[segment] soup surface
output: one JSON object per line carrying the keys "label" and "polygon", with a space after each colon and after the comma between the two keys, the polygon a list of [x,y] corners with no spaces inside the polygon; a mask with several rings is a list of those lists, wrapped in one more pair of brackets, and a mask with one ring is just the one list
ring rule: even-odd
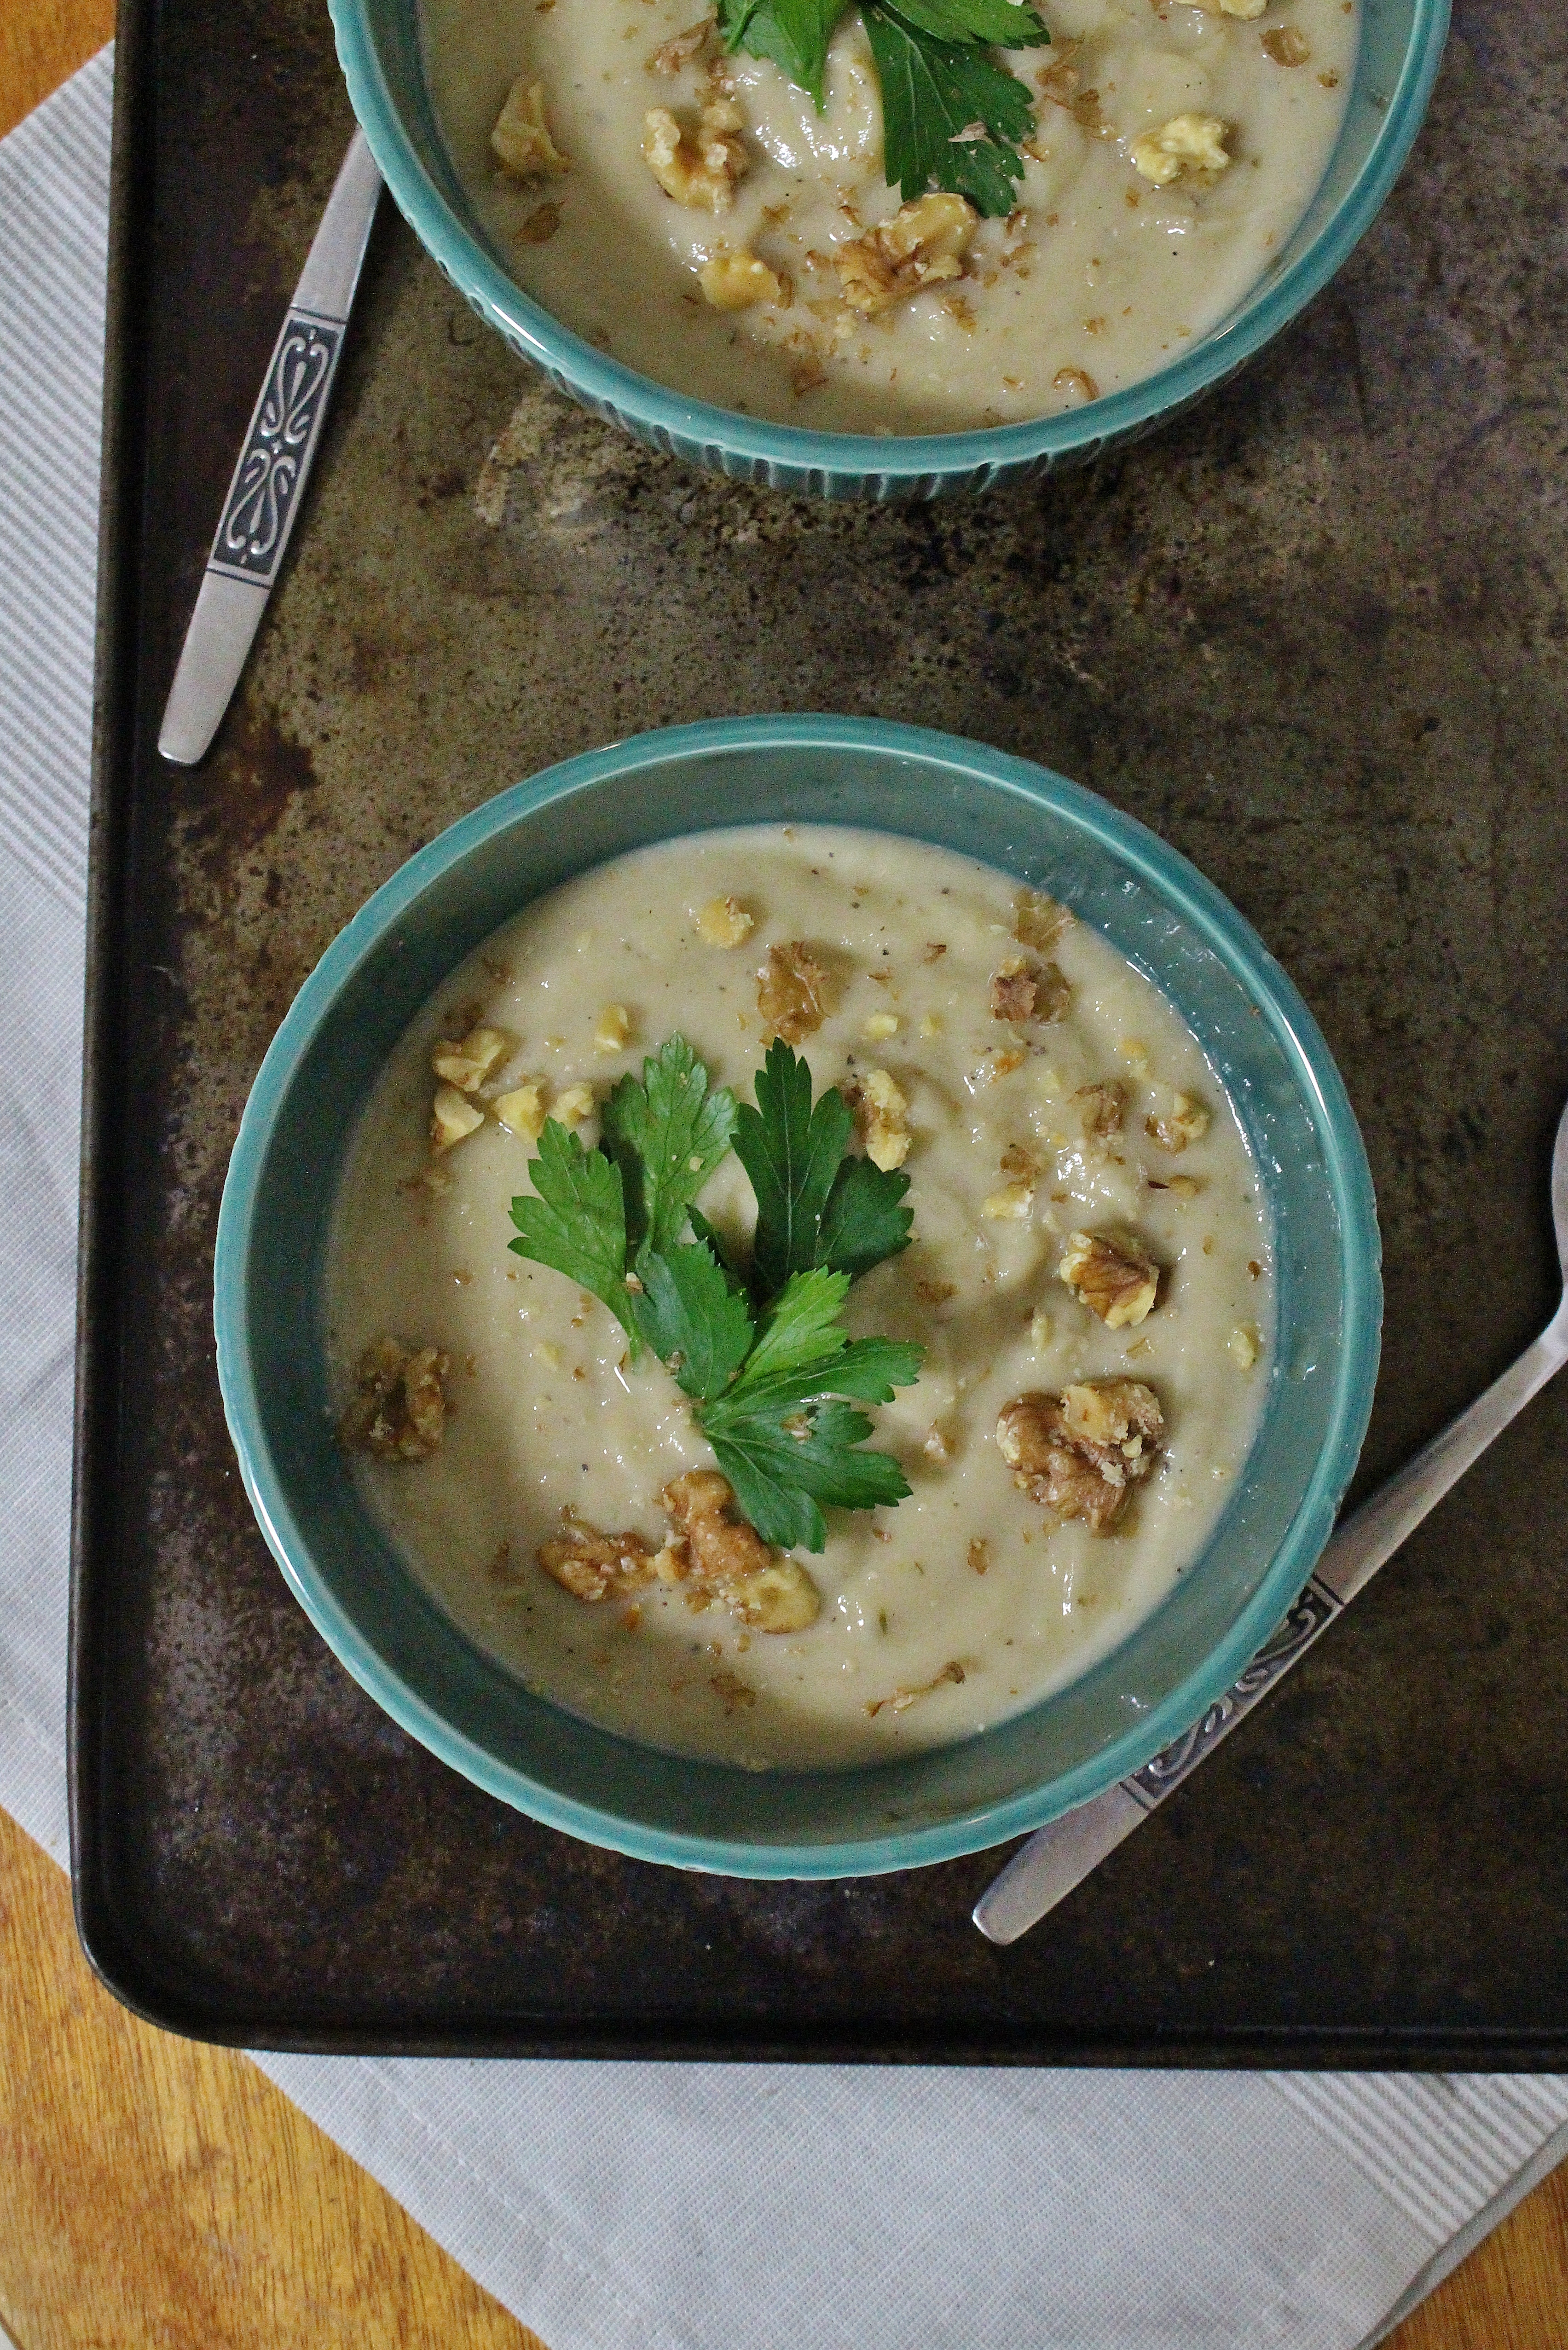
{"label": "soup surface", "polygon": [[[970,224],[955,273],[867,313],[864,285],[844,276],[844,257],[900,211],[900,193],[886,184],[879,87],[860,16],[844,18],[830,48],[823,113],[770,59],[724,55],[713,35],[681,55],[697,0],[421,0],[431,91],[457,171],[515,281],[569,328],[641,374],[721,406],[830,432],[926,433],[1023,421],[1127,386],[1155,372],[1231,310],[1278,258],[1322,178],[1339,130],[1358,36],[1355,0],[1277,0],[1251,18],[1160,0],[1044,0],[1051,45],[1007,54],[1035,105],[1012,214]],[[715,103],[733,118],[733,184],[721,189],[722,210],[670,198],[646,157],[649,114],[661,109],[691,142]],[[536,88],[555,164],[503,169],[491,137],[512,89]],[[1184,122],[1213,126],[1207,157],[1164,135]],[[722,286],[703,272],[728,255],[761,265],[762,276],[732,270]]]}
{"label": "soup surface", "polygon": [[[830,1764],[960,1738],[1028,1705],[1117,1644],[1203,1546],[1247,1451],[1267,1379],[1272,1323],[1270,1240],[1253,1160],[1218,1077],[1167,1001],[1096,933],[992,870],[918,842],[846,828],[722,830],[641,850],[588,873],[529,907],[474,953],[410,1026],[364,1109],[333,1216],[327,1295],[329,1358],[348,1428],[377,1348],[436,1349],[445,1410],[424,1457],[353,1456],[368,1503],[421,1579],[467,1633],[545,1696],[648,1743],[761,1766]],[[920,1376],[875,1414],[874,1446],[897,1457],[912,1490],[897,1506],[827,1510],[826,1550],[794,1554],[821,1599],[814,1622],[771,1633],[680,1578],[585,1600],[538,1563],[565,1523],[667,1540],[670,1480],[713,1466],[713,1453],[670,1374],[570,1278],[508,1249],[545,1107],[592,1148],[610,1088],[679,1031],[721,1085],[750,1102],[778,1003],[761,1008],[781,952],[807,950],[821,1017],[798,1041],[816,1093],[844,1087],[872,1153],[908,1178],[913,1239],[849,1290],[848,1327],[922,1346]],[[1004,1458],[998,1420],[1020,1399],[1101,1394],[1129,1379],[1156,1401],[1160,1430],[1103,1533]],[[757,1214],[747,1174],[729,1155],[701,1190],[701,1211],[739,1259]],[[1085,1234],[1152,1268],[1147,1295],[1118,1322],[1080,1261]]]}

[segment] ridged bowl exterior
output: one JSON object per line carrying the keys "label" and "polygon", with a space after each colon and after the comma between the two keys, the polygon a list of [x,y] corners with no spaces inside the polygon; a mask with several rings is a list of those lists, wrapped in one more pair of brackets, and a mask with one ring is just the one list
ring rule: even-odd
{"label": "ridged bowl exterior", "polygon": [[1424,118],[1447,34],[1450,0],[1364,0],[1360,49],[1340,138],[1320,188],[1276,265],[1241,304],[1173,364],[1140,383],[1063,414],[988,430],[893,438],[816,432],[747,416],[682,397],[617,363],[566,328],[515,286],[458,181],[437,128],[423,72],[415,0],[328,0],[350,99],[395,202],[418,237],[479,317],[567,397],[655,449],[740,480],[821,499],[915,500],[989,490],[1088,463],[1106,449],[1133,442],[1213,390],[1283,328],[1342,265],[1385,202]]}

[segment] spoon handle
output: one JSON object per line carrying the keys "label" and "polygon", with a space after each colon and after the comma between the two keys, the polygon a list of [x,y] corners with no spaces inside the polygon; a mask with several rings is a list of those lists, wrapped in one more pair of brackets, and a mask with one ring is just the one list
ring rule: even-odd
{"label": "spoon handle", "polygon": [[163,758],[192,765],[205,754],[233,696],[284,557],[327,413],[348,318],[380,192],[379,174],[362,129],[353,135],[267,367],[225,500],[162,719],[158,746]]}
{"label": "spoon handle", "polygon": [[1282,1625],[1225,1694],[1190,1728],[1137,1773],[1040,1829],[1023,1844],[976,1903],[972,1921],[991,1941],[1005,1945],[1020,1938],[1094,1870],[1202,1760],[1321,1635],[1459,1479],[1568,1358],[1567,1306],[1511,1366],[1334,1534],[1308,1583]]}

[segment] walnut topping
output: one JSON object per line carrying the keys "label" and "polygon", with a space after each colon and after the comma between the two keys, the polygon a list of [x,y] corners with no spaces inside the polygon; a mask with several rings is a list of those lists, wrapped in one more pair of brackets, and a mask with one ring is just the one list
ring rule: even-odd
{"label": "walnut topping", "polygon": [[1140,1324],[1156,1304],[1159,1268],[1133,1243],[1114,1241],[1103,1235],[1076,1232],[1070,1235],[1058,1269],[1060,1277],[1090,1310],[1113,1329]]}
{"label": "walnut topping", "polygon": [[524,182],[567,172],[570,160],[557,150],[547,128],[544,85],[523,75],[514,81],[491,134],[491,148],[507,175]]}
{"label": "walnut topping", "polygon": [[736,182],[749,171],[749,158],[738,135],[742,120],[732,101],[720,98],[704,106],[695,131],[686,131],[669,109],[649,109],[644,119],[643,155],[649,170],[668,196],[684,207],[721,213],[732,208]]}
{"label": "walnut topping", "polygon": [[624,1049],[630,1036],[630,1020],[626,1005],[614,1002],[604,1008],[596,1024],[592,1039],[595,1052],[603,1055],[612,1055]]}
{"label": "walnut topping", "polygon": [[1036,85],[1049,102],[1071,111],[1080,86],[1081,76],[1075,61],[1084,47],[1081,41],[1072,40],[1053,46],[1051,62],[1034,75]]}
{"label": "walnut topping", "polygon": [[461,1042],[440,1041],[432,1051],[431,1066],[434,1074],[462,1092],[476,1090],[507,1052],[508,1041],[503,1033],[491,1027],[475,1025]]}
{"label": "walnut topping", "polygon": [[1085,1139],[1108,1139],[1121,1132],[1127,1096],[1125,1089],[1118,1081],[1112,1079],[1086,1085],[1076,1089],[1071,1098],[1079,1109]]}
{"label": "walnut topping", "polygon": [[1135,1379],[1113,1378],[1068,1387],[1060,1398],[1038,1390],[1019,1397],[1003,1408],[995,1430],[999,1445],[1019,1487],[1063,1519],[1081,1518],[1096,1534],[1108,1532],[1124,1511],[1132,1485],[1149,1475],[1163,1444],[1166,1429],[1158,1399],[1149,1388]]}
{"label": "walnut topping", "polygon": [[722,895],[708,899],[699,910],[696,921],[697,931],[704,943],[718,949],[730,949],[742,944],[754,929],[754,918],[733,896]]}
{"label": "walnut topping", "polygon": [[759,972],[758,1009],[763,1020],[764,1045],[777,1036],[794,1045],[819,1029],[826,1012],[826,993],[827,975],[802,941],[770,947],[767,965]]}
{"label": "walnut topping", "polygon": [[967,1548],[967,1562],[974,1573],[983,1576],[987,1571],[990,1562],[989,1543],[982,1537],[973,1537],[969,1541]]}
{"label": "walnut topping", "polygon": [[497,1120],[510,1132],[530,1141],[536,1141],[542,1132],[545,1118],[540,1087],[528,1082],[498,1097],[493,1105]]}
{"label": "walnut topping", "polygon": [[846,302],[863,316],[873,317],[930,286],[959,277],[980,216],[972,205],[957,194],[933,192],[903,206],[896,215],[855,242],[840,247],[833,256]]}
{"label": "walnut topping", "polygon": [[711,1677],[710,1685],[724,1703],[726,1714],[732,1714],[738,1708],[750,1708],[755,1704],[756,1690],[734,1673],[727,1671]]}
{"label": "walnut topping", "polygon": [[1033,1020],[1050,1022],[1062,1018],[1071,1001],[1072,988],[1054,962],[1036,965],[1022,956],[1009,956],[992,977],[989,994],[992,1016],[1019,1024]]}
{"label": "walnut topping", "polygon": [[1283,68],[1297,68],[1306,62],[1311,54],[1310,45],[1299,29],[1292,25],[1271,29],[1261,36],[1261,45],[1265,55],[1277,66]]}
{"label": "walnut topping", "polygon": [[1252,1369],[1259,1359],[1262,1349],[1261,1336],[1256,1326],[1251,1323],[1236,1325],[1231,1333],[1227,1343],[1230,1355],[1238,1367],[1244,1371]]}
{"label": "walnut topping", "polygon": [[947,951],[946,942],[928,941],[921,950],[921,962],[927,964],[932,964],[938,962]]}
{"label": "walnut topping", "polygon": [[714,17],[710,14],[660,45],[646,60],[646,70],[666,77],[674,77],[700,55],[714,27]]}
{"label": "walnut topping", "polygon": [[438,1156],[452,1149],[483,1125],[483,1113],[480,1107],[449,1084],[444,1083],[437,1087],[433,1101],[430,1129],[432,1155]]}
{"label": "walnut topping", "polygon": [[1171,118],[1160,130],[1138,137],[1131,146],[1131,161],[1141,176],[1157,185],[1165,186],[1187,175],[1205,182],[1217,177],[1229,167],[1231,158],[1223,143],[1229,128],[1220,119],[1189,113]]}
{"label": "walnut topping", "polygon": [[908,1155],[911,1139],[907,1127],[908,1097],[887,1071],[871,1067],[858,1082],[851,1081],[840,1089],[856,1114],[857,1126],[868,1158],[884,1172],[899,1167]]}
{"label": "walnut topping", "polygon": [[608,1596],[618,1598],[655,1579],[659,1573],[654,1547],[636,1530],[607,1534],[576,1516],[568,1504],[562,1512],[562,1534],[543,1543],[537,1554],[539,1566],[576,1597],[595,1604]]}
{"label": "walnut topping", "polygon": [[516,228],[515,234],[519,242],[527,244],[541,244],[550,240],[559,230],[563,216],[561,207],[553,202],[545,202],[533,208]]}
{"label": "walnut topping", "polygon": [[957,1660],[950,1660],[926,1684],[897,1688],[889,1698],[868,1701],[866,1706],[867,1714],[873,1717],[885,1708],[898,1715],[919,1699],[946,1684],[962,1684],[966,1678],[963,1667]]}
{"label": "walnut topping", "polygon": [[1145,1120],[1145,1131],[1160,1148],[1173,1154],[1184,1151],[1189,1144],[1201,1139],[1210,1124],[1210,1114],[1207,1108],[1187,1094],[1178,1093],[1168,1112],[1163,1116],[1149,1115]]}
{"label": "walnut topping", "polygon": [[871,1043],[886,1042],[898,1034],[900,1024],[898,1014],[888,1012],[877,1012],[867,1016],[862,1024],[861,1034],[863,1040]]}
{"label": "walnut topping", "polygon": [[444,1380],[451,1371],[450,1357],[433,1347],[410,1351],[387,1336],[368,1347],[358,1369],[358,1391],[337,1424],[339,1440],[346,1448],[365,1451],[383,1460],[418,1461],[431,1455],[442,1441],[445,1423]]}
{"label": "walnut topping", "polygon": [[1211,13],[1217,13],[1243,21],[1253,21],[1264,13],[1269,0],[1201,0],[1201,5]]}
{"label": "walnut topping", "polygon": [[773,269],[749,251],[723,251],[711,257],[699,271],[699,282],[708,305],[722,311],[737,311],[764,301],[782,304],[784,288],[780,278]]}
{"label": "walnut topping", "polygon": [[1030,1216],[1035,1188],[1033,1180],[1014,1180],[985,1197],[981,1204],[981,1215],[988,1220],[1024,1220]]}
{"label": "walnut topping", "polygon": [[1074,920],[1069,910],[1047,896],[1028,889],[1019,893],[1014,909],[1013,936],[1021,944],[1044,951],[1054,945]]}
{"label": "walnut topping", "polygon": [[727,1481],[715,1471],[687,1471],[664,1489],[660,1502],[682,1531],[693,1580],[724,1603],[740,1621],[754,1629],[779,1634],[805,1629],[816,1619],[821,1605],[820,1592],[809,1574],[795,1560],[776,1555],[745,1520],[734,1513],[734,1494]]}
{"label": "walnut topping", "polygon": [[577,1083],[566,1089],[558,1096],[548,1113],[550,1118],[569,1128],[576,1127],[593,1114],[596,1105],[591,1087],[585,1083]]}
{"label": "walnut topping", "polygon": [[1065,366],[1059,369],[1053,379],[1052,388],[1058,392],[1075,391],[1086,405],[1100,397],[1096,380],[1085,370],[1078,367]]}

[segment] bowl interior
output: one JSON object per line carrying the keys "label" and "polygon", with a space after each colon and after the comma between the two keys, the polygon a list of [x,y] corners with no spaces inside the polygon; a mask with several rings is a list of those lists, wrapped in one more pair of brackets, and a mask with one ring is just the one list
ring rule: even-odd
{"label": "bowl interior", "polygon": [[[219,1361],[229,1422],[263,1529],[300,1600],[347,1665],[387,1708],[452,1764],[536,1816],[642,1856],[763,1875],[815,1875],[899,1866],[981,1846],[1045,1819],[1138,1765],[1219,1695],[1286,1610],[1324,1542],[1364,1434],[1375,1375],[1380,1301],[1373,1197],[1359,1135],[1326,1048],[1290,983],[1221,896],[1154,835],[1046,770],[922,731],[828,720],[755,721],[676,730],[569,762],[493,800],[419,854],[360,911],[306,983],[265,1062],[247,1107],[223,1199],[216,1263]],[[714,825],[785,820],[866,825],[943,845],[1005,870],[1065,900],[1161,987],[1204,1045],[1245,1125],[1268,1195],[1277,1243],[1279,1328],[1262,1425],[1228,1509],[1201,1558],[1121,1648],[1063,1692],[970,1742],[874,1769],[765,1774],[659,1755],[590,1726],[536,1697],[470,1643],[412,1580],[364,1509],[335,1442],[328,1407],[320,1305],[327,1219],[354,1116],[405,1024],[468,952],[526,901],[586,867],[648,842]]]}
{"label": "bowl interior", "polygon": [[437,262],[481,315],[524,356],[590,407],[680,453],[798,487],[847,495],[860,475],[888,495],[1002,479],[1027,465],[1080,461],[1108,442],[1132,436],[1199,398],[1279,330],[1339,267],[1379,209],[1421,122],[1446,38],[1449,0],[1365,0],[1357,62],[1339,138],[1320,187],[1277,262],[1230,315],[1186,347],[1180,358],[1144,381],[1055,417],[982,431],[893,438],[816,433],[713,408],[662,388],[613,361],[566,328],[516,287],[452,166],[432,108],[421,57],[417,0],[329,0],[351,99],[396,201]]}

